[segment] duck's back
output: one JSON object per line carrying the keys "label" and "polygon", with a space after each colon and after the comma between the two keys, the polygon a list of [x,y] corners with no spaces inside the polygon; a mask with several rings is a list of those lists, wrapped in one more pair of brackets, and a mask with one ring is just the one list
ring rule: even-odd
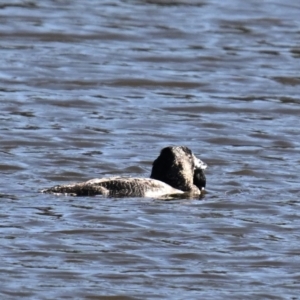
{"label": "duck's back", "polygon": [[85,182],[65,185],[60,185],[41,191],[47,193],[62,194],[66,194],[78,196],[84,196],[101,195],[113,197],[158,197],[166,195],[177,194],[183,193],[182,191],[178,190],[163,182],[155,179],[147,178],[138,178],[110,177],[112,178],[94,179]]}

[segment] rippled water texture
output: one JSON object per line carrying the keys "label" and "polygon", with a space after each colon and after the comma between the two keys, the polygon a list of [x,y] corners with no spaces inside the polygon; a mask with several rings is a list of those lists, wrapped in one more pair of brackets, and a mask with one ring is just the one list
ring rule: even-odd
{"label": "rippled water texture", "polygon": [[[237,1],[158,0],[148,1],[103,1],[7,0],[0,3],[0,167],[1,229],[0,296],[4,299],[298,299],[300,287],[299,151],[300,81],[300,4],[295,0]],[[166,201],[150,199],[118,199],[58,197],[38,193],[39,189],[54,185],[112,175],[149,176],[152,162],[157,156],[161,148],[168,145],[186,145],[209,166],[207,173],[207,193],[203,199]]]}

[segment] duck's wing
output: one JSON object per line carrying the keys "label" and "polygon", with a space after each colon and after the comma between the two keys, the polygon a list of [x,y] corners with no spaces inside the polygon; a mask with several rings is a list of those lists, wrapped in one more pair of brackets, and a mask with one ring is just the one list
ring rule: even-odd
{"label": "duck's wing", "polygon": [[90,184],[88,180],[87,182],[74,183],[63,185],[58,185],[45,189],[41,190],[42,193],[47,193],[59,195],[83,196],[103,195],[107,196],[109,191],[104,187],[103,188],[101,184],[95,184],[91,183]]}
{"label": "duck's wing", "polygon": [[113,178],[93,179],[85,182],[63,185],[58,185],[41,191],[44,193],[63,194],[67,195],[80,196],[86,196],[101,195],[113,197],[124,197],[128,196],[135,197],[158,197],[169,194],[179,194],[183,192],[174,188],[163,182],[158,180],[147,178],[135,178],[111,177]]}

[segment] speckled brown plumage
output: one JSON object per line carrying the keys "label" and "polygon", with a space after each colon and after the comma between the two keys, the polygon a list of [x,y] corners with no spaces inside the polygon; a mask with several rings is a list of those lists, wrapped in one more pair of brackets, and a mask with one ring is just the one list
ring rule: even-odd
{"label": "speckled brown plumage", "polygon": [[77,196],[87,196],[100,195],[112,197],[153,197],[167,195],[187,193],[195,195],[200,195],[201,189],[205,187],[205,177],[203,171],[206,167],[203,162],[195,157],[189,148],[182,146],[167,147],[162,150],[159,156],[154,162],[150,178],[133,178],[115,177],[99,179],[93,179],[85,182],[63,185],[58,185],[51,188],[42,190],[42,192],[46,193],[65,194]]}

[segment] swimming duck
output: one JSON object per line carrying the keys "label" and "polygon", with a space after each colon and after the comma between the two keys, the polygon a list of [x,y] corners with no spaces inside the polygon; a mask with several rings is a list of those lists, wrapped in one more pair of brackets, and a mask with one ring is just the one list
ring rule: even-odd
{"label": "swimming duck", "polygon": [[92,179],[85,182],[62,185],[58,185],[41,191],[45,193],[63,194],[77,196],[86,196],[101,195],[111,197],[158,197],[170,195],[183,194],[185,193],[194,196],[200,195],[206,184],[206,180],[204,172],[207,165],[195,156],[189,148],[184,146],[170,146],[162,149],[159,156],[153,163],[152,170],[150,178],[113,177],[98,179]]}

